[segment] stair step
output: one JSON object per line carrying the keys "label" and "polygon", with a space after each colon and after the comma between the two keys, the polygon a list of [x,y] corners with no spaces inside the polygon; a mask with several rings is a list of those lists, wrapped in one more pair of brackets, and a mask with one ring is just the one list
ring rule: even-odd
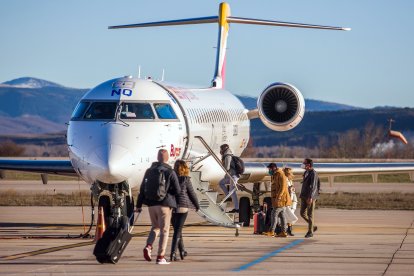
{"label": "stair step", "polygon": [[209,197],[212,202],[216,203],[217,201],[218,192],[213,191],[211,192],[206,192],[205,194]]}
{"label": "stair step", "polygon": [[234,221],[234,214],[229,214],[225,212],[227,205],[226,201],[222,206],[219,206],[217,202],[218,192],[209,190],[209,182],[201,181],[201,173],[197,171],[191,171],[191,180],[194,189],[199,201],[200,207],[198,214],[210,222],[216,225],[233,228],[239,226]]}
{"label": "stair step", "polygon": [[205,190],[209,190],[209,182],[203,181],[201,182],[200,183],[200,187]]}
{"label": "stair step", "polygon": [[196,177],[197,179],[201,179],[201,172],[199,171],[191,171],[191,173],[192,177]]}

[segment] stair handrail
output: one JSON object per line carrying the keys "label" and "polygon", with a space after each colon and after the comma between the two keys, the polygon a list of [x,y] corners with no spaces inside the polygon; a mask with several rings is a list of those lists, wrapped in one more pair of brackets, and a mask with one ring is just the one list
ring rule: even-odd
{"label": "stair handrail", "polygon": [[[199,136],[195,136],[193,137],[200,140],[200,141],[207,150],[209,153],[215,160],[219,165],[221,168],[229,178],[234,187],[223,199],[219,204],[220,207],[234,192],[235,192],[239,190],[238,188],[238,184],[235,182],[233,178],[226,169],[223,165],[222,162],[217,156],[206,142],[203,137]],[[205,159],[204,157],[203,161]]]}

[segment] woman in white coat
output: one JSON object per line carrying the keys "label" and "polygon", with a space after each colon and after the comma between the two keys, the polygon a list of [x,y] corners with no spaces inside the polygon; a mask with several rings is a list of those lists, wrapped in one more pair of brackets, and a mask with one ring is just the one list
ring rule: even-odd
{"label": "woman in white coat", "polygon": [[283,171],[287,178],[288,189],[291,199],[292,202],[291,206],[288,206],[285,211],[286,215],[288,228],[287,229],[287,234],[290,236],[295,236],[292,232],[292,226],[298,219],[296,215],[294,213],[297,207],[298,200],[295,192],[295,188],[293,185],[293,176],[292,169],[287,167],[283,169]]}

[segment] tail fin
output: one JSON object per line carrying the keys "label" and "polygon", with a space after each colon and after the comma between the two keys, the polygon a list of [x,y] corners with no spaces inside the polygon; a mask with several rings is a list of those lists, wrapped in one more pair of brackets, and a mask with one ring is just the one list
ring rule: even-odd
{"label": "tail fin", "polygon": [[225,73],[226,56],[227,40],[229,29],[229,24],[228,19],[230,16],[230,6],[224,2],[220,4],[218,21],[219,27],[217,48],[216,61],[214,77],[212,81],[212,87],[222,88],[224,87]]}
{"label": "tail fin", "polygon": [[219,32],[216,57],[216,61],[214,77],[212,83],[212,87],[220,88],[224,87],[225,74],[226,52],[227,39],[229,30],[229,23],[249,24],[273,26],[285,27],[306,28],[332,30],[340,30],[347,31],[351,30],[350,28],[316,25],[297,23],[279,21],[256,19],[237,17],[232,17],[230,14],[230,7],[228,3],[222,2],[219,8],[219,16],[214,16],[195,18],[173,20],[152,22],[124,25],[112,26],[108,27],[110,29],[133,28],[180,25],[197,24],[218,23],[219,27]]}

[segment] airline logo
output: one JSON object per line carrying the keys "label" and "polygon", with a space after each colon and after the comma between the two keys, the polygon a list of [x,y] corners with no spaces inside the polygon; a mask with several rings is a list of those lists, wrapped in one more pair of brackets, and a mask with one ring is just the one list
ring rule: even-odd
{"label": "airline logo", "polygon": [[128,97],[132,96],[134,85],[135,87],[135,82],[129,81],[115,81],[112,85],[113,90],[112,88],[111,96],[117,95],[119,96],[123,95]]}
{"label": "airline logo", "polygon": [[129,97],[132,96],[133,91],[130,89],[123,89],[119,88],[121,89],[112,89],[111,96],[114,96],[116,94],[120,96],[120,95],[129,96]]}
{"label": "airline logo", "polygon": [[181,153],[181,148],[177,147],[176,147],[172,144],[171,143],[170,153],[170,157],[179,157]]}

